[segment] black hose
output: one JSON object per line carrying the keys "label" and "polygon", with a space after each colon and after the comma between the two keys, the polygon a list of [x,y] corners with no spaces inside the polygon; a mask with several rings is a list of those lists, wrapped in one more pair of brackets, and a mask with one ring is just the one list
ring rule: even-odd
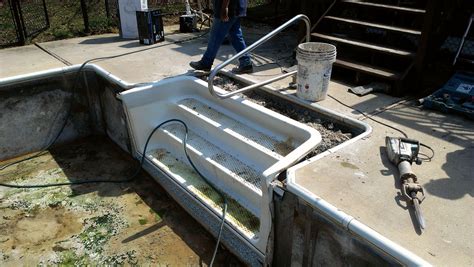
{"label": "black hose", "polygon": [[220,242],[222,236],[223,228],[225,221],[225,216],[227,212],[227,209],[228,205],[227,200],[224,194],[219,190],[209,181],[206,178],[197,168],[194,164],[189,155],[188,156],[186,141],[187,143],[188,132],[188,128],[186,124],[182,121],[177,119],[173,120],[171,120],[181,123],[185,128],[185,136],[183,140],[183,142],[185,149],[184,148],[185,155],[189,162],[193,168],[198,174],[213,190],[219,194],[223,201],[222,212],[222,216],[221,223],[219,229],[216,245],[213,254],[211,261],[209,266],[212,267],[213,266]]}

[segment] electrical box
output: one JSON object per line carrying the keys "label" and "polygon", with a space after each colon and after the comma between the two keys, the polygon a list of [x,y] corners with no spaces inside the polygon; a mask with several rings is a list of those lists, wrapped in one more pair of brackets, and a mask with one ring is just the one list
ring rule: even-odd
{"label": "electrical box", "polygon": [[193,15],[184,15],[180,16],[180,32],[182,33],[186,33],[193,32],[197,31],[197,19],[196,15],[192,14]]}
{"label": "electrical box", "polygon": [[138,32],[136,15],[136,11],[142,11],[148,8],[147,0],[118,0],[119,17],[120,25],[120,37],[127,39],[138,39]]}
{"label": "electrical box", "polygon": [[148,45],[154,44],[158,42],[164,41],[164,30],[162,16],[160,10],[156,9],[150,9],[148,10],[140,11],[136,11],[136,16],[138,31],[138,35],[140,43]]}

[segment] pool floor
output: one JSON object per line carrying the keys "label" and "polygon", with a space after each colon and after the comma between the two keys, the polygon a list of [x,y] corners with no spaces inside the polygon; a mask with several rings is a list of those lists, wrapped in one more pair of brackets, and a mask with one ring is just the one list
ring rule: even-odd
{"label": "pool floor", "polygon": [[[108,264],[144,265],[155,264],[176,266],[209,264],[215,243],[215,239],[175,202],[166,193],[152,178],[143,172],[133,182],[121,184],[94,184],[35,189],[9,189],[0,187],[0,265],[5,266],[32,265],[45,264],[87,265]],[[133,173],[137,163],[126,153],[105,137],[89,137],[78,141],[58,147],[37,158],[0,171],[0,181],[21,184],[62,182],[95,179],[123,179]],[[230,252],[221,248],[216,261],[216,265],[242,265]]]}

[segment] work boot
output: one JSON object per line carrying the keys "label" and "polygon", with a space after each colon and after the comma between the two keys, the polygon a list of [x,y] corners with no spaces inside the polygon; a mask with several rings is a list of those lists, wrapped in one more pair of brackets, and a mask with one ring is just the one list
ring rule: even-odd
{"label": "work boot", "polygon": [[204,65],[201,61],[193,61],[188,64],[194,69],[197,70],[206,71],[210,71],[212,66],[208,66]]}
{"label": "work boot", "polygon": [[254,65],[250,64],[245,66],[240,66],[232,69],[232,72],[236,74],[244,74],[253,73],[253,66]]}

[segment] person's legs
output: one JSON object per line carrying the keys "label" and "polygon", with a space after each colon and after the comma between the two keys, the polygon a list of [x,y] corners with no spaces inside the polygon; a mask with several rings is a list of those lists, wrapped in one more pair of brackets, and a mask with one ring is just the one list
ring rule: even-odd
{"label": "person's legs", "polygon": [[228,33],[230,28],[235,22],[235,18],[231,18],[228,22],[224,22],[218,18],[214,18],[214,21],[211,30],[207,48],[201,60],[201,63],[206,66],[212,66],[213,62],[223,41]]}
{"label": "person's legs", "polygon": [[[236,51],[238,53],[246,48],[246,44],[244,39],[243,36],[240,23],[240,18],[236,18],[236,20],[234,24],[230,27],[228,35],[232,45]],[[251,65],[251,59],[249,54],[248,53],[238,59],[240,63],[239,66],[241,67],[245,67]]]}
{"label": "person's legs", "polygon": [[[246,48],[246,45],[242,33],[240,25],[240,18],[235,17],[226,22],[224,22],[217,18],[215,18],[211,30],[207,48],[201,60],[196,62],[191,62],[190,66],[197,70],[210,70],[221,45],[226,36],[228,36],[233,46],[237,53]],[[250,56],[247,54],[238,59],[240,60],[239,68],[234,72],[239,73],[248,73],[253,72],[253,67],[251,61]]]}

